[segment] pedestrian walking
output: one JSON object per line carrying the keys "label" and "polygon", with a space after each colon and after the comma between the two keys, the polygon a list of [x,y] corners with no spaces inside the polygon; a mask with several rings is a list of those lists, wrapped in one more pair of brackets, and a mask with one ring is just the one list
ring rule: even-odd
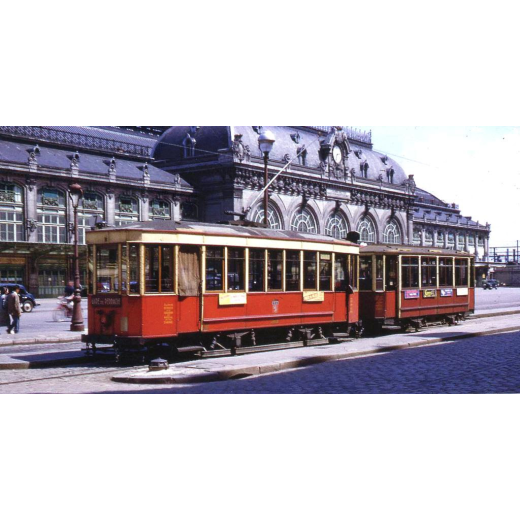
{"label": "pedestrian walking", "polygon": [[15,285],[12,292],[9,295],[7,301],[7,309],[12,321],[7,330],[8,334],[19,334],[21,312],[22,313],[19,296],[20,288],[18,285]]}
{"label": "pedestrian walking", "polygon": [[7,287],[1,287],[0,290],[0,326],[10,326],[10,320],[8,311],[7,306],[7,302],[9,291]]}

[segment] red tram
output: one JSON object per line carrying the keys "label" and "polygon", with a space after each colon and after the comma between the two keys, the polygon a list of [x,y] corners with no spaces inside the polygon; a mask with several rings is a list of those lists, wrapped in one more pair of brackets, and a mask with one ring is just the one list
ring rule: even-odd
{"label": "red tram", "polygon": [[116,228],[95,230],[86,234],[89,247],[89,331],[82,340],[95,350],[98,345],[114,345],[117,352],[132,350],[144,352],[158,346],[168,348],[174,352],[211,352],[234,353],[261,348],[264,343],[277,343],[278,347],[308,345],[332,335],[335,330],[346,334],[359,325],[357,280],[358,272],[359,246],[344,240],[255,227],[190,223],[174,224],[170,222],[154,221]]}
{"label": "red tram", "polygon": [[475,276],[474,257],[467,253],[434,248],[424,248],[408,246],[388,246],[370,246],[362,248],[360,255],[359,289],[360,307],[360,316],[365,327],[376,332],[384,325],[399,325],[404,331],[411,327],[417,330],[431,323],[445,323],[452,324],[464,319],[475,310]]}

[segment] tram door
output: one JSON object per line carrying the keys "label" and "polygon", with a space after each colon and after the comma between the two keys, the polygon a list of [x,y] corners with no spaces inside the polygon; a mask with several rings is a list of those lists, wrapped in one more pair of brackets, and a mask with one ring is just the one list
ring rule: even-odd
{"label": "tram door", "polygon": [[200,248],[196,246],[180,246],[178,258],[178,293],[179,297],[178,302],[178,333],[193,332],[199,330],[200,324],[200,299],[201,277],[201,255]]}

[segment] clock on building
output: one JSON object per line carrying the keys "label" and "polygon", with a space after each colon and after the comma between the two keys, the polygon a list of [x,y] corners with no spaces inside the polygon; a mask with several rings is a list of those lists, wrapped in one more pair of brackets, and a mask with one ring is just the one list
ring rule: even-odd
{"label": "clock on building", "polygon": [[343,159],[343,153],[341,149],[337,144],[336,146],[334,146],[332,154],[333,156],[334,161],[338,164],[342,164],[341,163]]}

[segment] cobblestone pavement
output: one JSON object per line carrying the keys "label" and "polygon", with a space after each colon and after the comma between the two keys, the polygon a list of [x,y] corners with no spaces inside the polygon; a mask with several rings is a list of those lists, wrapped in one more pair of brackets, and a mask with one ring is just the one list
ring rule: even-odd
{"label": "cobblestone pavement", "polygon": [[[516,393],[520,392],[520,333],[509,333],[458,341],[440,345],[394,352],[387,354],[344,361],[332,362],[277,374],[253,377],[247,379],[186,386],[164,386],[119,384],[111,381],[110,377],[118,370],[112,366],[91,367],[88,375],[77,375],[85,371],[85,367],[56,368],[25,371],[6,371],[0,374],[0,394],[13,393],[141,393],[236,394],[389,394]],[[24,382],[29,376],[33,381]]]}

